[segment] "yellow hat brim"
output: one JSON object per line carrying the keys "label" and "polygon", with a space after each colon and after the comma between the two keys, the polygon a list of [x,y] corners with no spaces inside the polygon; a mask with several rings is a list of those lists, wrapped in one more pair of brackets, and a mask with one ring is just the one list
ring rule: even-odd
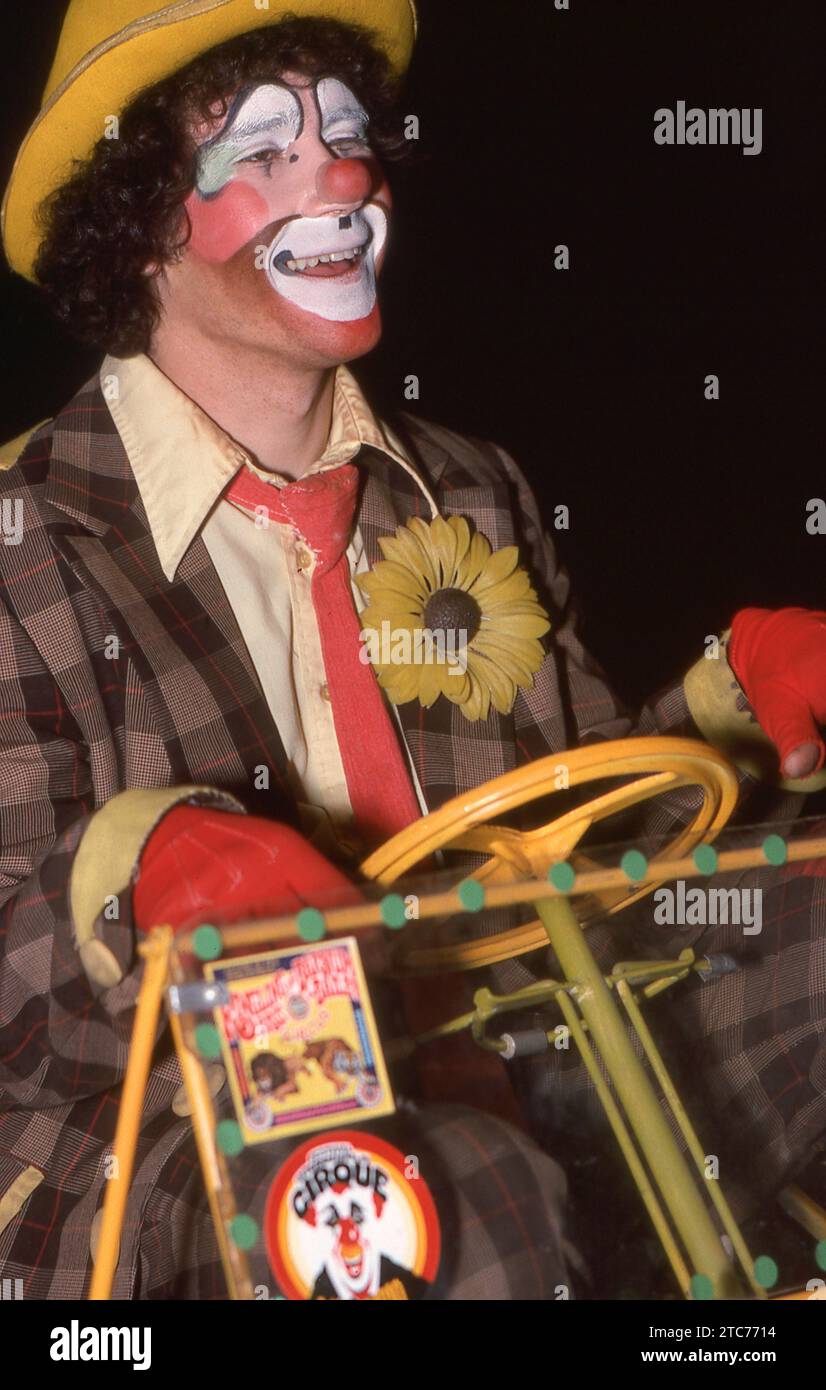
{"label": "yellow hat brim", "polygon": [[303,17],[321,17],[362,25],[375,33],[397,74],[403,72],[410,61],[416,33],[416,14],[413,0],[270,0],[269,8],[259,8],[247,0],[179,0],[144,18],[138,19],[92,49],[49,96],[20,148],[2,206],[2,238],[10,267],[31,281],[41,236],[36,217],[41,203],[71,176],[75,161],[87,159],[104,132],[106,117],[120,114],[141,91],[168,77],[207,50],[240,34],[278,22],[287,14]]}

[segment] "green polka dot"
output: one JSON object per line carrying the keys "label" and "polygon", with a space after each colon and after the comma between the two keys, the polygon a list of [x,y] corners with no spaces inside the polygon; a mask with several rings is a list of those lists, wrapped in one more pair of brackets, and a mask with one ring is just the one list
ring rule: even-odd
{"label": "green polka dot", "polygon": [[483,885],[474,879],[467,879],[458,886],[458,896],[463,907],[468,911],[477,912],[483,908],[485,900],[485,891]]}
{"label": "green polka dot", "polygon": [[700,845],[694,851],[692,856],[694,864],[700,873],[707,876],[715,873],[718,865],[718,853],[711,845]]}
{"label": "green polka dot", "polygon": [[198,1050],[203,1057],[213,1059],[220,1057],[221,1053],[221,1044],[217,1029],[210,1023],[201,1023],[195,1027],[195,1040]]}
{"label": "green polka dot", "polygon": [[815,1247],[815,1260],[819,1269],[826,1271],[826,1240],[820,1240]]}
{"label": "green polka dot", "polygon": [[250,1215],[241,1213],[235,1216],[230,1224],[230,1236],[236,1247],[241,1250],[248,1251],[255,1245],[259,1235],[259,1229],[257,1223]]}
{"label": "green polka dot", "polygon": [[692,1298],[697,1301],[707,1301],[714,1299],[714,1292],[712,1280],[707,1275],[701,1274],[693,1274],[690,1285]]}
{"label": "green polka dot", "polygon": [[405,925],[406,920],[404,899],[399,894],[388,894],[381,900],[380,907],[383,922],[390,928],[397,929]]}
{"label": "green polka dot", "polygon": [[228,1119],[219,1122],[216,1128],[216,1143],[219,1149],[226,1155],[232,1157],[237,1155],[244,1149],[244,1140],[239,1124],[234,1120]]}
{"label": "green polka dot", "polygon": [[212,961],[217,959],[222,955],[223,947],[222,935],[218,929],[210,925],[201,925],[194,933],[193,941],[195,953],[201,961]]}
{"label": "green polka dot", "polygon": [[763,1288],[768,1289],[777,1283],[779,1276],[778,1266],[771,1257],[763,1255],[758,1257],[754,1262],[753,1271],[756,1282]]}
{"label": "green polka dot", "polygon": [[787,858],[787,848],[785,840],[777,834],[771,834],[764,841],[762,847],[767,862],[776,866],[784,864]]}
{"label": "green polka dot", "polygon": [[548,872],[548,879],[555,888],[561,892],[570,892],[574,885],[575,879],[575,871],[569,863],[562,861],[551,866]]}
{"label": "green polka dot", "polygon": [[630,880],[637,882],[646,875],[648,865],[646,857],[639,850],[629,850],[622,857],[621,868]]}
{"label": "green polka dot", "polygon": [[317,909],[308,907],[303,909],[297,914],[296,921],[298,933],[303,940],[311,942],[322,940],[326,934],[326,928],[323,914]]}

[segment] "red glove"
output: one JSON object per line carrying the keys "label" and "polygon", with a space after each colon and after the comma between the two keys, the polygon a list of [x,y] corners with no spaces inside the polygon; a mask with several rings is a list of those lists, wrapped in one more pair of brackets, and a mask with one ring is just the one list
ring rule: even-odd
{"label": "red glove", "polygon": [[140,931],[165,923],[178,930],[204,922],[226,924],[244,919],[293,912],[306,905],[323,905],[325,898],[337,893],[337,902],[358,899],[358,892],[347,878],[291,827],[261,818],[185,804],[175,808],[164,817],[149,839],[140,860],[140,874],[133,892],[134,918]]}
{"label": "red glove", "polygon": [[806,777],[821,768],[826,750],[818,725],[826,723],[826,612],[795,608],[772,609],[748,608],[738,612],[733,620],[728,659],[761,727],[777,746],[783,775],[788,778]]}

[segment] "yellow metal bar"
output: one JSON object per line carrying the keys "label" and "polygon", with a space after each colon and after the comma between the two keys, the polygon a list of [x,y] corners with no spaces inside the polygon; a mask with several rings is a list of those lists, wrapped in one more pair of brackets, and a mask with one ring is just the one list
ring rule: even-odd
{"label": "yellow metal bar", "polygon": [[631,1135],[601,1070],[572,1000],[563,994],[557,999],[585,1064],[616,1140],[676,1278],[684,1297],[689,1298],[691,1274],[669,1227],[666,1215],[636,1149]]}
{"label": "yellow metal bar", "polygon": [[709,1277],[716,1298],[743,1297],[744,1288],[724,1248],[686,1160],[674,1136],[648,1076],[631,1043],[622,1017],[569,904],[565,901],[536,904],[550,940],[581,1011],[645,1159],[667,1207],[695,1273]]}
{"label": "yellow metal bar", "polygon": [[[488,909],[558,900],[621,887],[636,891],[646,885],[656,885],[673,878],[708,877],[698,869],[691,855],[671,860],[652,861],[643,877],[632,884],[620,867],[580,872],[569,895],[559,890],[544,879],[529,879],[503,884],[485,884],[485,904]],[[294,940],[298,934],[295,914],[221,928],[226,949],[274,944],[279,941]],[[324,911],[325,925],[329,934],[343,934],[371,926],[385,925],[379,901]],[[442,890],[419,895],[418,916],[421,922],[466,911],[457,890]],[[761,847],[751,849],[720,851],[716,873],[721,874],[754,867],[769,867]],[[826,857],[826,837],[820,836],[805,840],[788,842],[787,863]],[[537,927],[529,940],[524,927],[515,929],[521,934],[520,951],[540,949],[545,943],[546,937]],[[183,952],[192,948],[191,935],[183,935],[177,942]],[[504,940],[507,932],[490,938],[491,946]]]}
{"label": "yellow metal bar", "polygon": [[128,1065],[123,1085],[112,1152],[114,1173],[107,1183],[103,1209],[103,1217],[88,1297],[92,1302],[110,1299],[119,1252],[125,1211],[130,1187],[147,1083],[156,1039],[163,992],[167,984],[172,933],[169,927],[156,927],[138,949],[146,963],[135,1014]]}
{"label": "yellow metal bar", "polygon": [[705,1175],[705,1155],[696,1133],[668,1072],[648,1026],[626,981],[617,981],[617,991],[643,1047],[645,1054],[686,1143],[689,1153],[697,1165],[698,1173],[728,1235],[749,1285],[757,1298],[766,1298],[766,1292],[754,1277],[753,1266],[754,1262],[717,1179],[708,1181]]}
{"label": "yellow metal bar", "polygon": [[779,1204],[791,1217],[817,1241],[826,1240],[826,1211],[820,1204],[810,1197],[797,1185],[792,1184],[781,1191],[778,1198]]}
{"label": "yellow metal bar", "polygon": [[237,1211],[224,1157],[217,1149],[215,1141],[215,1119],[212,1101],[201,1064],[193,1050],[193,1038],[185,1036],[180,1016],[170,1012],[169,1018],[172,1035],[192,1111],[192,1122],[210,1209],[216,1233],[220,1255],[231,1299],[253,1299],[254,1293],[247,1256],[228,1238],[227,1231]]}

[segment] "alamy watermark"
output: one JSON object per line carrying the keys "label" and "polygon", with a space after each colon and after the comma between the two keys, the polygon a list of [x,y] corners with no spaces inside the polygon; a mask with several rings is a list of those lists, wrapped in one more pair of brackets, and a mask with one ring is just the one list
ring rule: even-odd
{"label": "alamy watermark", "polygon": [[361,643],[359,657],[362,664],[411,666],[432,665],[447,666],[449,676],[462,676],[468,671],[467,647],[470,635],[467,629],[442,629],[394,627],[385,619],[379,629],[364,629],[360,634]]}
{"label": "alamy watermark", "polygon": [[705,108],[687,107],[686,101],[678,101],[675,108],[658,108],[654,114],[654,142],[660,145],[740,145],[744,155],[759,155],[762,150],[762,108]]}
{"label": "alamy watermark", "polygon": [[5,545],[15,546],[21,544],[23,536],[23,498],[3,498],[0,507],[0,534]]}
{"label": "alamy watermark", "polygon": [[655,903],[654,920],[658,925],[675,925],[682,926],[730,924],[742,926],[743,935],[756,935],[762,932],[762,889],[686,887],[686,880],[677,880],[675,888],[660,888],[652,895]]}

